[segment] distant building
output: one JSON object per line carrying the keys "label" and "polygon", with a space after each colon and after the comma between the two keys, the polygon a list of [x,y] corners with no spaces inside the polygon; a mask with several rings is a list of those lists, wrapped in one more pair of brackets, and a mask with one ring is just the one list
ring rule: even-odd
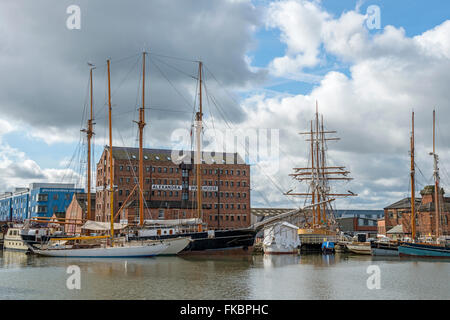
{"label": "distant building", "polygon": [[356,217],[363,219],[377,219],[384,218],[384,211],[382,210],[374,210],[354,209],[339,209],[334,211],[335,218]]}
{"label": "distant building", "polygon": [[336,220],[339,226],[339,231],[350,234],[354,235],[358,233],[366,233],[370,237],[376,237],[378,230],[377,219],[359,218],[357,215],[352,217],[345,217],[337,218]]}
{"label": "distant building", "polygon": [[[430,236],[435,234],[436,225],[435,208],[434,186],[426,186],[420,193],[422,198],[415,198],[416,218],[416,236],[421,237]],[[386,232],[399,225],[402,225],[404,234],[411,235],[411,198],[405,198],[384,208],[385,217],[384,215]],[[441,187],[439,198],[441,207],[440,235],[450,235],[450,226],[449,222],[450,216],[450,197],[444,197],[444,191]]]}
{"label": "distant building", "polygon": [[0,221],[5,221],[22,222],[26,219],[33,217],[49,217],[61,215],[65,212],[71,200],[73,194],[77,192],[83,192],[83,189],[75,188],[73,184],[49,183],[31,183],[29,188],[16,188],[14,192],[7,192],[0,195]]}

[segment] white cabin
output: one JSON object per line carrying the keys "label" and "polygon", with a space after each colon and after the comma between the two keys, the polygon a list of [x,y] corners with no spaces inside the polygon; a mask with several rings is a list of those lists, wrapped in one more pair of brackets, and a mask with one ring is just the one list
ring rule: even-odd
{"label": "white cabin", "polygon": [[298,227],[294,225],[287,222],[280,222],[275,224],[271,225],[264,230],[264,239],[263,243],[264,253],[271,254],[292,254],[297,253],[299,248],[301,244],[298,234]]}
{"label": "white cabin", "polygon": [[21,229],[19,228],[9,228],[4,238],[4,249],[12,250],[27,251],[28,247],[22,239],[21,234]]}

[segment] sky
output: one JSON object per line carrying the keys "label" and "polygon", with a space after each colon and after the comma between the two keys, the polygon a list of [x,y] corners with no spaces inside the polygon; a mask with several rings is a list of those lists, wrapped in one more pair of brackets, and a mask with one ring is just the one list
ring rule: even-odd
{"label": "sky", "polygon": [[[256,134],[260,142],[269,134],[270,146],[250,144],[251,184],[251,200],[254,207],[286,207],[303,206],[304,199],[282,195],[288,190],[307,191],[307,186],[291,179],[292,167],[308,166],[308,144],[299,132],[308,130],[317,102],[327,130],[336,130],[341,140],[328,142],[328,165],[345,165],[353,181],[333,183],[333,190],[345,192],[350,190],[359,196],[336,200],[335,205],[341,209],[380,209],[410,194],[409,143],[411,127],[411,112],[415,111],[417,196],[424,186],[433,182],[432,152],[432,109],[437,110],[437,145],[442,186],[449,186],[450,132],[447,127],[450,112],[448,83],[450,79],[450,3],[437,0],[426,1],[384,0],[284,0],[280,1],[250,0],[232,0],[128,1],[126,5],[121,1],[37,1],[7,0],[0,4],[0,193],[35,182],[73,182],[83,186],[86,161],[86,140],[82,130],[86,125],[89,103],[89,63],[94,64],[94,113],[95,117],[94,162],[98,159],[107,140],[107,95],[106,60],[111,58],[111,76],[114,145],[137,147],[137,119],[141,96],[142,51],[148,52],[146,72],[146,111],[145,147],[173,149],[178,133],[190,133],[194,108],[198,105],[197,84],[198,60],[204,62],[204,144],[213,149],[219,148],[218,137],[229,131],[234,134],[225,138],[228,147],[235,138]],[[79,17],[71,8],[74,4],[79,10]]]}

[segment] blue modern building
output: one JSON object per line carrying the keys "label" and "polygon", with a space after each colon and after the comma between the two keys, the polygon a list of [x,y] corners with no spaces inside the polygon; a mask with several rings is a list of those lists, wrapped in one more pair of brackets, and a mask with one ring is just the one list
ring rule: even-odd
{"label": "blue modern building", "polygon": [[21,222],[26,219],[33,217],[50,217],[57,214],[64,214],[71,201],[74,193],[83,193],[84,189],[74,187],[74,184],[46,183],[33,183],[27,188],[16,188],[15,192],[10,192],[0,195],[0,221],[10,221]]}
{"label": "blue modern building", "polygon": [[3,194],[0,194],[0,221],[12,221],[12,192],[7,192]]}
{"label": "blue modern building", "polygon": [[29,189],[27,188],[16,188],[16,189],[11,200],[11,211],[12,221],[22,221],[27,218],[28,218],[28,209]]}

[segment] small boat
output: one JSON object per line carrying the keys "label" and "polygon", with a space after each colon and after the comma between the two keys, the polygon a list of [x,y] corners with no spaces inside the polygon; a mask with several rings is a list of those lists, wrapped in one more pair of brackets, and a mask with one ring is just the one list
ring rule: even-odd
{"label": "small boat", "polygon": [[398,247],[398,252],[400,256],[409,256],[422,257],[443,258],[450,258],[450,246],[447,244],[444,245],[434,244],[410,243],[401,243]]}
{"label": "small boat", "polygon": [[322,244],[322,253],[326,254],[329,253],[334,253],[335,251],[335,243],[331,241],[324,241]]}
{"label": "small boat", "polygon": [[4,241],[3,245],[5,250],[10,250],[23,251],[25,252],[29,250],[29,249],[24,240],[22,239],[21,234],[21,228],[17,227],[12,227],[11,229],[10,227],[4,237]]}
{"label": "small boat", "polygon": [[371,246],[370,242],[354,242],[346,244],[347,249],[352,253],[363,255],[371,255]]}
{"label": "small boat", "polygon": [[399,255],[398,248],[398,243],[396,242],[374,241],[375,242],[371,242],[371,254],[374,256],[397,256]]}
{"label": "small boat", "polygon": [[263,248],[265,254],[297,254],[301,244],[298,234],[298,227],[287,222],[280,222],[269,226],[264,229],[264,233]]}
{"label": "small boat", "polygon": [[347,244],[351,244],[352,242],[353,241],[345,240],[338,240],[335,244],[335,253],[347,253],[350,251],[347,248]]}

